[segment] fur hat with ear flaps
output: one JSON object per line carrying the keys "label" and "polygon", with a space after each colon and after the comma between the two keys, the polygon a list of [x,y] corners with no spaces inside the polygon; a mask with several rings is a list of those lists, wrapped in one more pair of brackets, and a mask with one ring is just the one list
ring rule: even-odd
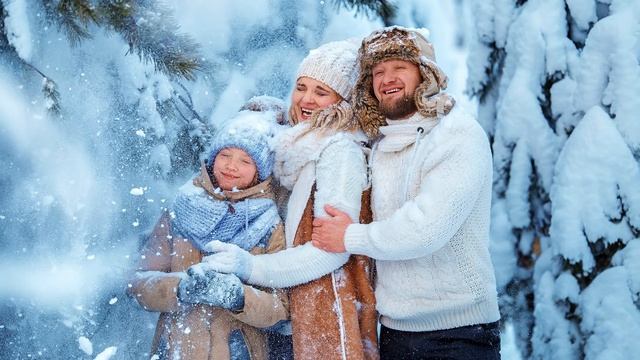
{"label": "fur hat with ear flaps", "polygon": [[[296,79],[303,77],[308,77],[321,82],[328,86],[341,97],[341,101],[322,110],[314,112],[310,120],[310,129],[316,129],[353,130],[359,128],[359,124],[354,118],[352,109],[350,104],[352,88],[358,75],[357,64],[357,55],[359,42],[354,39],[330,42],[310,51],[298,68]],[[298,121],[293,110],[293,103],[289,110],[289,121],[294,126]]]}
{"label": "fur hat with ear flaps", "polygon": [[415,92],[414,100],[419,113],[426,117],[440,117],[448,114],[455,104],[455,100],[449,95],[440,91],[447,88],[447,77],[436,63],[433,46],[419,30],[393,26],[376,31],[363,40],[359,52],[360,72],[359,77],[354,87],[352,104],[354,112],[362,128],[371,139],[379,134],[378,127],[386,125],[386,119],[379,109],[379,102],[376,98],[373,91],[372,68],[382,61],[395,59],[408,61],[418,65],[422,80]]}

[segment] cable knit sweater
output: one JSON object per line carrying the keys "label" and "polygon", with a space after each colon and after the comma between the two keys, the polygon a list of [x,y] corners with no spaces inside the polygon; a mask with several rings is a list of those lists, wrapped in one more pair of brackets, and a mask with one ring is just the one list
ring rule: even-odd
{"label": "cable knit sweater", "polygon": [[473,118],[457,108],[440,121],[427,119],[417,113],[409,119],[400,121],[387,120],[389,125],[381,128],[383,137],[374,148],[371,160],[372,182],[372,205],[374,220],[371,224],[351,224],[345,233],[345,245],[348,253],[363,254],[376,259],[377,274],[376,299],[382,322],[386,327],[406,331],[429,331],[497,321],[499,316],[494,272],[489,253],[489,229],[492,177],[492,165],[491,154],[486,134]]}
{"label": "cable knit sweater", "polygon": [[295,286],[314,280],[343,266],[349,258],[349,254],[345,253],[339,254],[326,252],[313,247],[310,242],[301,246],[292,247],[297,228],[315,182],[317,190],[315,194],[314,213],[316,217],[327,216],[322,206],[329,204],[348,213],[356,222],[359,218],[362,192],[367,184],[367,171],[364,153],[358,142],[364,139],[364,135],[341,132],[335,133],[307,132],[308,128],[307,123],[302,123],[284,131],[277,140],[274,174],[281,184],[291,191],[287,207],[287,214],[285,224],[285,233],[288,250],[266,255],[255,256],[248,283],[279,288]]}

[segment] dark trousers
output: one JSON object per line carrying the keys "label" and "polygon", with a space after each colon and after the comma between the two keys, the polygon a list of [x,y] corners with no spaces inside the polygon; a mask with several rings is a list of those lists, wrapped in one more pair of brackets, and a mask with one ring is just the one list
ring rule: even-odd
{"label": "dark trousers", "polygon": [[268,360],[293,360],[293,354],[292,335],[283,335],[275,331],[271,332],[267,332],[267,340],[269,351]]}
{"label": "dark trousers", "polygon": [[380,336],[380,348],[381,360],[419,359],[440,360],[462,360],[475,359],[489,360],[500,359],[500,332],[499,321],[494,323],[466,326],[452,329],[422,332],[408,332],[391,329],[382,325]]}

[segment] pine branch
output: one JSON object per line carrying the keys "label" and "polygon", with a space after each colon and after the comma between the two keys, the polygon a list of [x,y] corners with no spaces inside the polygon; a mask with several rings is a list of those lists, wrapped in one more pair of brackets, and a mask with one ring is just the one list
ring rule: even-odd
{"label": "pine branch", "polygon": [[198,46],[188,35],[178,33],[179,28],[167,8],[156,2],[144,0],[100,0],[97,6],[88,0],[41,0],[48,20],[58,25],[59,29],[66,34],[71,44],[75,46],[84,40],[92,38],[88,28],[92,24],[103,27],[120,34],[130,47],[129,53],[134,53],[145,63],[152,62],[156,70],[166,74],[171,77],[178,77],[190,80],[195,79],[195,72],[202,70],[203,66],[198,53]]}
{"label": "pine branch", "polygon": [[59,116],[61,111],[60,100],[60,95],[57,89],[57,84],[40,70],[30,63],[21,58],[16,52],[14,47],[9,42],[6,35],[5,30],[4,20],[7,16],[6,11],[2,2],[0,2],[0,53],[8,56],[9,61],[22,70],[32,70],[38,73],[42,78],[42,90],[45,100],[45,106],[49,113],[56,116]]}
{"label": "pine branch", "polygon": [[94,6],[83,0],[61,0],[58,5],[58,11],[61,13],[71,13],[76,15],[81,23],[86,26],[91,22],[98,23],[98,17],[95,10]]}
{"label": "pine branch", "polygon": [[[191,114],[192,118],[198,121],[203,125],[208,128],[208,126],[206,122],[201,115],[199,115],[195,109],[191,95],[186,87],[180,82],[176,82],[179,87],[183,90],[184,94],[186,94],[186,98],[180,94],[176,90],[175,95],[182,104],[188,109]],[[179,107],[175,104],[176,108]]]}
{"label": "pine branch", "polygon": [[101,5],[101,12],[104,17],[104,22],[123,37],[130,47],[129,52],[134,53],[144,62],[150,62],[154,64],[156,70],[164,73],[172,77],[179,77],[189,80],[195,79],[195,72],[202,70],[203,66],[198,53],[198,45],[187,35],[178,33],[179,28],[168,10],[158,3],[149,3],[142,1],[136,4],[132,1],[103,1]]}
{"label": "pine branch", "polygon": [[395,16],[397,8],[387,0],[333,0],[334,4],[339,8],[343,6],[348,9],[355,9],[357,14],[363,12],[370,17],[375,15],[384,20],[387,20]]}
{"label": "pine branch", "polygon": [[60,96],[57,85],[54,81],[47,77],[43,77],[42,90],[43,94],[45,98],[45,106],[50,114],[55,115],[56,117],[60,115],[61,110],[60,101]]}
{"label": "pine branch", "polygon": [[45,100],[45,107],[50,114],[57,116],[59,116],[61,111],[60,100],[60,95],[57,84],[43,72],[33,65],[19,58],[21,64],[30,69],[38,73],[42,78],[42,90]]}
{"label": "pine branch", "polygon": [[6,42],[6,36],[4,26],[4,22],[7,15],[4,8],[4,4],[0,1],[0,45],[5,42]]}
{"label": "pine branch", "polygon": [[91,38],[88,27],[92,23],[99,24],[98,16],[94,7],[87,0],[61,0],[57,2],[50,0],[42,0],[43,7],[45,11],[46,16],[49,21],[55,23],[61,31],[65,33],[70,42],[73,46],[77,45],[84,40]]}

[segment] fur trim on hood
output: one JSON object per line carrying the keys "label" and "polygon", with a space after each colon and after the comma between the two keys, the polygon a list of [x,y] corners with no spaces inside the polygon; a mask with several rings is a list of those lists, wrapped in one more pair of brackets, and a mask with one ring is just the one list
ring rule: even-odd
{"label": "fur trim on hood", "polygon": [[386,117],[380,113],[379,102],[373,93],[372,68],[379,62],[391,59],[397,59],[411,62],[418,65],[423,82],[416,89],[414,98],[419,114],[429,118],[439,118],[449,113],[455,104],[453,97],[440,91],[447,88],[447,76],[436,63],[433,46],[419,30],[393,26],[376,31],[364,39],[359,50],[360,74],[353,90],[352,101],[353,110],[364,131],[371,139],[379,135],[379,127],[386,125]]}

